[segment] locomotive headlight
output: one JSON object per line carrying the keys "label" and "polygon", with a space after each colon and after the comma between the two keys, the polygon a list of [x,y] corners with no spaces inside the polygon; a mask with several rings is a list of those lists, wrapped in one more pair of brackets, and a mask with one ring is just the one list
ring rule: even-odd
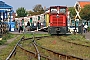
{"label": "locomotive headlight", "polygon": [[59,16],[58,14],[57,17]]}
{"label": "locomotive headlight", "polygon": [[59,17],[58,13],[56,17],[59,18]]}

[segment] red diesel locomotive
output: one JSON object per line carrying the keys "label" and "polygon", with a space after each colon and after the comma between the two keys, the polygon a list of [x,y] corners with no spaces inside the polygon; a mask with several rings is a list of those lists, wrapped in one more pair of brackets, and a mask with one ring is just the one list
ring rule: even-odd
{"label": "red diesel locomotive", "polygon": [[49,22],[48,27],[48,33],[51,34],[64,34],[68,33],[68,28],[67,17],[67,13],[68,11],[66,6],[52,6],[48,9],[50,10],[48,14],[49,18],[49,20],[48,24]]}

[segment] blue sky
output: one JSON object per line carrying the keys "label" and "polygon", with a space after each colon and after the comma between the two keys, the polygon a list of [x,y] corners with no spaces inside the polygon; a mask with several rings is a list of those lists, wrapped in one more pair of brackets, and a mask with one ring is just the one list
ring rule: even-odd
{"label": "blue sky", "polygon": [[20,7],[23,7],[27,10],[32,10],[35,5],[40,4],[44,7],[44,6],[48,8],[48,7],[56,5],[62,5],[67,6],[65,5],[70,6],[74,6],[76,1],[90,1],[90,0],[0,0],[1,1],[3,1],[7,4],[13,7],[14,11]]}

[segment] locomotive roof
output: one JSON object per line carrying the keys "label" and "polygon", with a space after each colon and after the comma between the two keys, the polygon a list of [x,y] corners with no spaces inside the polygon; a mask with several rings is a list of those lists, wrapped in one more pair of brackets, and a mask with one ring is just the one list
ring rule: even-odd
{"label": "locomotive roof", "polygon": [[58,7],[62,7],[67,8],[67,6],[50,6],[50,8]]}

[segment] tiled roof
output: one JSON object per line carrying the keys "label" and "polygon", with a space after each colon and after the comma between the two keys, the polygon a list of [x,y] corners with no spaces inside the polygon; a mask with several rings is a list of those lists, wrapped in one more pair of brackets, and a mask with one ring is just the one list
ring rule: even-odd
{"label": "tiled roof", "polygon": [[78,3],[79,3],[81,8],[82,8],[86,5],[90,4],[90,1],[78,1]]}
{"label": "tiled roof", "polygon": [[0,9],[9,9],[13,7],[11,6],[10,6],[6,4],[4,3],[6,2],[0,1]]}

